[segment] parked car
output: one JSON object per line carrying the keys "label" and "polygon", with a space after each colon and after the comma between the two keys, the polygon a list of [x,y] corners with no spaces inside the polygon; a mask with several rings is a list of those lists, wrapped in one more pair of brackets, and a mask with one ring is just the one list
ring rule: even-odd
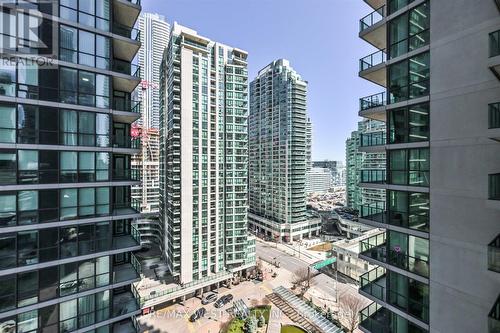
{"label": "parked car", "polygon": [[193,322],[194,322],[204,316],[206,312],[206,309],[202,307],[194,312],[190,317],[190,321]]}
{"label": "parked car", "polygon": [[216,301],[214,305],[216,308],[220,308],[222,307],[231,301],[232,301],[233,297],[233,295],[229,294],[223,296]]}
{"label": "parked car", "polygon": [[201,303],[204,305],[214,302],[217,300],[217,295],[212,293],[203,296]]}

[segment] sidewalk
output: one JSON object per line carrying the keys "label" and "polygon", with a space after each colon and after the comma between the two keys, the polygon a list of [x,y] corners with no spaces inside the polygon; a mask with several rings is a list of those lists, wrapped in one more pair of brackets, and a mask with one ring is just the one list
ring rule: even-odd
{"label": "sidewalk", "polygon": [[294,256],[307,263],[308,264],[312,264],[319,261],[326,259],[326,252],[322,253],[314,251],[307,250],[308,247],[297,244],[291,245],[280,243],[271,242],[265,241],[258,237],[256,237],[256,241],[266,244],[270,246],[275,247],[281,251],[289,255]]}

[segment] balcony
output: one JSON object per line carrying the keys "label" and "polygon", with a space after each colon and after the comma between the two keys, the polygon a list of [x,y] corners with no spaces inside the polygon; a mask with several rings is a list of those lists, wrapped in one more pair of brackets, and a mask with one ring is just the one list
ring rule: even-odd
{"label": "balcony", "polygon": [[140,67],[136,65],[129,62],[117,59],[113,59],[112,66],[112,71],[116,73],[113,74],[113,85],[116,90],[122,91],[130,93],[136,88],[140,81]]}
{"label": "balcony", "polygon": [[361,134],[361,144],[360,151],[369,152],[384,152],[385,150],[386,139],[386,135],[385,131],[376,131],[378,132],[364,133]]}
{"label": "balcony", "polygon": [[359,116],[371,119],[386,122],[386,107],[387,103],[385,91],[380,93],[360,98],[360,107]]}
{"label": "balcony", "polygon": [[377,48],[381,50],[385,49],[387,43],[386,28],[385,9],[385,5],[380,7],[360,20],[360,28],[359,37],[372,45]]}
{"label": "balcony", "polygon": [[500,200],[500,173],[496,173],[498,174],[492,174],[488,175],[488,191],[489,189],[488,198],[490,200]]}
{"label": "balcony", "polygon": [[500,234],[498,234],[496,238],[488,244],[488,269],[492,271],[500,273]]}
{"label": "balcony", "polygon": [[382,6],[386,5],[386,0],[364,0],[366,4],[367,4],[374,9],[380,8]]}
{"label": "balcony", "polygon": [[488,65],[490,69],[496,77],[500,80],[500,30],[495,31],[489,34],[489,56]]}
{"label": "balcony", "polygon": [[[367,184],[369,184],[386,185],[386,170],[382,169],[373,169],[371,170],[361,170],[360,173],[360,186],[365,187],[372,187]],[[380,186],[375,186],[376,188],[380,188]]]}
{"label": "balcony", "polygon": [[363,240],[361,240],[360,245],[360,250],[359,257],[366,260],[370,261],[371,258],[376,261],[381,263],[385,263],[387,254],[386,247],[386,234],[384,231],[383,233],[373,236]]}
{"label": "balcony", "polygon": [[141,147],[141,142],[140,138],[134,138],[130,136],[126,135],[115,135],[113,138],[113,148],[119,148],[130,149],[139,150]]}
{"label": "balcony", "polygon": [[[127,281],[132,281],[128,283],[131,283],[140,280],[140,275],[137,269],[141,265],[135,265],[131,263],[124,264],[113,266],[113,284],[121,283]],[[132,256],[136,262],[137,260],[132,253],[131,257]]]}
{"label": "balcony", "polygon": [[500,331],[500,296],[499,296],[496,301],[488,316],[488,332],[491,333],[499,333]]}
{"label": "balcony", "polygon": [[500,12],[500,0],[494,0],[499,10]]}
{"label": "balcony", "polygon": [[141,310],[138,303],[132,292],[125,292],[113,296],[113,309],[112,313],[113,317],[117,317],[133,313]]}
{"label": "balcony", "polygon": [[113,120],[116,122],[130,124],[132,123],[141,117],[141,102],[139,101],[133,100],[129,98],[121,98],[115,96],[113,99]]}
{"label": "balcony", "polygon": [[385,302],[386,298],[386,289],[387,285],[386,272],[385,268],[381,267],[376,267],[376,268],[360,276],[360,294],[367,296],[372,296],[380,300]]}
{"label": "balcony", "polygon": [[112,32],[116,35],[113,40],[113,53],[115,57],[125,61],[132,61],[140,48],[141,44],[141,35],[139,29],[131,28],[127,26],[116,23],[114,23],[112,27]]}
{"label": "balcony", "polygon": [[135,319],[136,318],[131,318],[133,319],[127,319],[113,324],[112,333],[136,333],[140,331],[137,329],[137,325],[134,323]]}
{"label": "balcony", "polygon": [[500,142],[500,102],[496,102],[498,103],[492,103],[488,105],[488,136],[492,139]]}
{"label": "balcony", "polygon": [[359,329],[364,332],[375,333],[405,333],[409,332],[416,333],[427,333],[428,331],[414,324],[406,319],[375,303],[372,303],[360,311],[360,320]]}
{"label": "balcony", "polygon": [[118,23],[129,27],[133,27],[141,11],[141,0],[113,0],[113,8],[114,20]]}
{"label": "balcony", "polygon": [[385,228],[386,219],[387,213],[384,202],[377,202],[367,205],[360,205],[360,213],[359,217],[364,221],[359,221],[365,223],[372,226],[380,228]]}
{"label": "balcony", "polygon": [[123,215],[136,214],[140,213],[140,201],[134,198],[131,198],[130,201],[122,202],[117,202],[113,203],[113,215]]}
{"label": "balcony", "polygon": [[140,170],[138,169],[114,169],[112,172],[112,180],[115,181],[140,181]]}
{"label": "balcony", "polygon": [[386,86],[386,53],[382,50],[371,54],[359,60],[359,76],[367,80],[384,87]]}

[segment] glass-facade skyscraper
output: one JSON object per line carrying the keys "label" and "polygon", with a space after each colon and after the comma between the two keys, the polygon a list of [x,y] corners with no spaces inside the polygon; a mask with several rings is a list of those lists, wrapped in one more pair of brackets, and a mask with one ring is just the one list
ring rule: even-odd
{"label": "glass-facade skyscraper", "polygon": [[[130,167],[130,156],[138,151],[138,142],[131,139],[130,126],[140,115],[131,100],[131,94],[139,82],[138,69],[131,63],[140,45],[139,36],[133,27],[142,7],[137,1],[87,0],[61,1],[15,4],[14,0],[0,2],[2,29],[0,80],[0,324],[3,332],[135,332],[132,317],[141,312],[130,285],[139,279],[139,268],[132,252],[140,249],[138,235],[130,222],[141,216],[130,196],[130,187],[138,182]],[[7,27],[21,27],[43,16],[36,28],[30,27],[32,40],[27,42],[22,29],[11,31]],[[19,20],[26,14],[33,20]]]}
{"label": "glass-facade skyscraper", "polygon": [[320,224],[316,219],[310,219],[306,210],[306,173],[311,163],[311,124],[307,114],[306,100],[307,92],[307,83],[290,65],[287,59],[279,59],[260,70],[257,77],[250,84],[249,148],[249,219],[250,227],[253,231],[266,234],[282,241],[287,242],[319,234]]}
{"label": "glass-facade skyscraper", "polygon": [[380,141],[378,135],[368,138],[366,149],[387,153],[386,172],[366,172],[362,186],[385,189],[386,202],[361,205],[359,221],[386,231],[361,242],[360,257],[379,266],[361,277],[360,293],[375,301],[361,312],[360,328],[366,332],[498,332],[500,328],[500,287],[499,194],[500,147],[498,142],[500,87],[500,18],[499,1],[415,0],[364,0],[375,10],[360,20],[360,37],[379,50],[361,59],[359,76],[382,87],[383,92],[360,99],[360,116],[386,122],[387,131]]}
{"label": "glass-facade skyscraper", "polygon": [[255,265],[255,238],[247,233],[247,213],[248,139],[247,128],[248,106],[248,88],[247,55],[245,51],[216,42],[199,35],[196,31],[175,23],[172,28],[169,45],[165,53],[162,69],[160,122],[161,126],[160,154],[161,166],[160,218],[166,222],[165,247],[167,262],[170,272],[183,284],[210,279],[212,284],[225,280],[242,271]]}

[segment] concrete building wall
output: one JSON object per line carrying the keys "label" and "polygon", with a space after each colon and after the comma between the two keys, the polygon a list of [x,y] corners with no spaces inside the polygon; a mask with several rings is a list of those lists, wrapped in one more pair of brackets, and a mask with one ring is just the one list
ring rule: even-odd
{"label": "concrete building wall", "polygon": [[500,101],[500,82],[488,68],[488,34],[500,29],[500,15],[494,1],[479,1],[456,0],[452,1],[433,1],[431,7],[431,166],[430,285],[430,332],[442,333],[451,332],[487,332],[487,316],[500,292],[500,274],[487,270],[487,245],[500,231],[500,205],[488,200],[488,174],[500,172],[500,144],[488,138],[488,104]]}

